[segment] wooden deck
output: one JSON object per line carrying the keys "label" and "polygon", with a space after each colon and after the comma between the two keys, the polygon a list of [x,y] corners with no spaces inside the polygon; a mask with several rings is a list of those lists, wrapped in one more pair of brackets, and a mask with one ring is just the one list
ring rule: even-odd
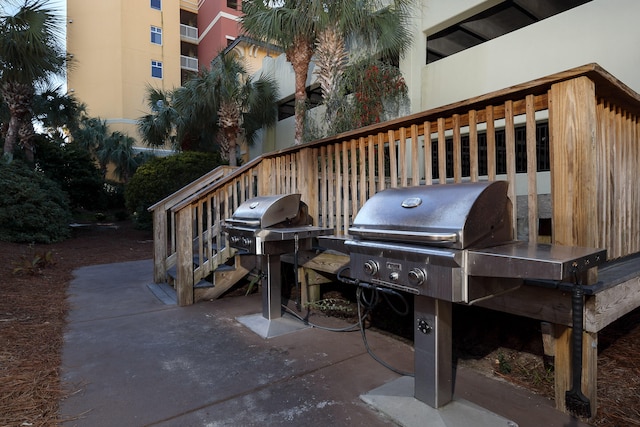
{"label": "wooden deck", "polygon": [[[509,197],[513,205],[514,234],[525,240],[565,245],[605,248],[611,265],[601,269],[599,282],[597,269],[592,269],[586,281],[594,290],[586,298],[585,313],[583,389],[596,408],[596,335],[603,327],[638,306],[640,268],[629,258],[640,252],[640,119],[640,97],[596,64],[590,64],[464,101],[264,155],[234,170],[215,170],[203,183],[153,206],[155,243],[154,274],[156,282],[165,281],[168,268],[177,267],[176,287],[179,305],[193,304],[193,285],[234,255],[220,229],[220,221],[231,216],[241,202],[259,195],[300,193],[316,225],[334,229],[334,236],[343,238],[358,211],[371,195],[388,187],[499,179],[509,181]],[[564,411],[564,392],[568,389],[571,376],[569,364],[571,312],[567,289],[532,286],[480,303],[489,308],[531,317],[552,324],[556,353],[556,406]],[[306,254],[302,266],[317,272],[336,269],[346,261],[334,253]],[[193,257],[207,261],[194,266]],[[544,135],[539,132],[541,125],[548,131]]]}

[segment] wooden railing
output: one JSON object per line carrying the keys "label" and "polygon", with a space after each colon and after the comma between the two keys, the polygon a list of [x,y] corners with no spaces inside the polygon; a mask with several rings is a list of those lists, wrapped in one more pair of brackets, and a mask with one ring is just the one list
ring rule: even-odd
{"label": "wooden railing", "polygon": [[[192,284],[210,273],[231,254],[217,225],[245,200],[258,195],[301,193],[315,224],[333,228],[336,235],[346,235],[356,213],[370,196],[387,187],[454,182],[505,179],[509,181],[509,196],[513,205],[514,234],[531,241],[539,240],[539,218],[548,218],[551,224],[550,241],[558,244],[607,248],[610,260],[640,251],[640,192],[637,185],[640,165],[639,128],[640,97],[594,63],[472,99],[261,156],[207,186],[193,188],[193,195],[183,198],[177,203],[160,202],[154,206],[155,252],[155,281],[165,281],[168,266],[177,265],[176,287],[180,304],[190,304],[193,299]],[[541,142],[536,136],[536,126],[541,122],[548,122],[549,169],[538,171],[537,152]],[[516,129],[524,128],[524,145],[516,140]],[[497,133],[504,136],[504,146],[498,147]],[[526,164],[526,171],[519,174],[517,164]],[[194,256],[200,260],[199,266],[194,267]]]}

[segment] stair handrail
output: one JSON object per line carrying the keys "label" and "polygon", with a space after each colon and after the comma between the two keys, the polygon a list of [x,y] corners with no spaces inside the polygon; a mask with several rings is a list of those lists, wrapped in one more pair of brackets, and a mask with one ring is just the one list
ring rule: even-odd
{"label": "stair handrail", "polygon": [[222,165],[215,168],[209,172],[161,200],[148,208],[149,213],[157,209],[169,210],[186,198],[192,196],[196,188],[195,192],[199,192],[203,189],[215,183],[237,169],[237,166]]}

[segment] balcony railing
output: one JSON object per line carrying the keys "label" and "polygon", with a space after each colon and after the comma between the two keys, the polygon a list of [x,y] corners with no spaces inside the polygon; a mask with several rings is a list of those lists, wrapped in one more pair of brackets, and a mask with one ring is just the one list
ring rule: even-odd
{"label": "balcony railing", "polygon": [[182,40],[188,41],[193,43],[196,44],[198,43],[198,29],[195,27],[189,26],[184,24],[180,24],[180,35]]}
{"label": "balcony railing", "polygon": [[198,59],[192,57],[181,55],[181,68],[184,69],[197,72],[199,70],[198,65]]}

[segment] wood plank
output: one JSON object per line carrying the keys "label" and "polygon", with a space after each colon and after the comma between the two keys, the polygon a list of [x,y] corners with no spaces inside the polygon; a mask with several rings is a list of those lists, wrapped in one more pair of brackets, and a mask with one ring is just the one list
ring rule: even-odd
{"label": "wood plank", "polygon": [[[554,372],[555,376],[554,380],[556,409],[567,414],[565,393],[572,388],[572,361],[571,357],[572,351],[572,328],[560,325],[556,325],[556,330]],[[582,356],[581,391],[590,401],[592,417],[596,415],[597,411],[597,334],[584,332],[582,338]]]}
{"label": "wood plank", "polygon": [[375,157],[375,149],[374,136],[370,135],[368,138],[367,147],[368,171],[368,192],[364,199],[365,201],[376,193],[376,173],[375,166],[376,168]]}
{"label": "wood plank", "polygon": [[400,185],[405,188],[408,184],[407,149],[407,140],[406,127],[402,127],[400,130],[400,134],[398,144],[398,150],[399,154],[398,159],[398,166],[400,169]]}
{"label": "wood plank", "polygon": [[319,196],[320,192],[318,186],[319,186],[318,173],[318,150],[313,148],[307,148],[301,150],[298,154],[296,164],[296,172],[297,178],[296,187],[302,196],[302,200],[307,204],[309,214],[314,220],[314,224],[318,224],[319,212]]}
{"label": "wood plank", "polygon": [[446,147],[445,126],[445,122],[444,118],[439,118],[437,122],[438,142],[438,176],[440,184],[446,184]]}
{"label": "wood plank", "polygon": [[378,191],[381,191],[385,189],[386,180],[385,159],[385,135],[382,133],[378,133],[377,147],[378,159]]}
{"label": "wood plank", "polygon": [[560,324],[568,326],[572,324],[571,311],[571,296],[570,292],[565,292],[554,289],[532,286],[523,286],[513,291],[474,303],[476,305],[494,310],[548,322],[555,324]]}
{"label": "wood plank", "polygon": [[566,412],[565,394],[571,387],[571,354],[570,350],[571,340],[571,330],[570,326],[555,324],[555,347],[554,370],[554,385],[556,409],[562,412]]}
{"label": "wood plank", "polygon": [[256,264],[256,256],[241,256],[236,254],[235,257],[234,269],[228,271],[227,269],[214,272],[214,286],[209,288],[198,288],[194,289],[194,298],[195,302],[217,299],[234,286],[241,280],[249,274]]}
{"label": "wood plank", "polygon": [[192,305],[194,301],[193,294],[193,249],[192,238],[193,234],[192,207],[189,206],[176,212],[177,227],[176,225],[177,243],[177,261],[176,284],[177,301],[180,306]]}
{"label": "wood plank", "polygon": [[505,101],[505,132],[507,180],[509,181],[508,196],[512,203],[512,213],[513,235],[517,237],[517,202],[515,185],[516,183],[516,163],[515,140],[515,129],[514,116],[512,108],[512,101]]}
{"label": "wood plank", "polygon": [[486,129],[487,141],[487,161],[488,181],[496,181],[496,151],[495,128],[495,121],[493,113],[494,111],[494,107],[490,105],[486,107],[485,115],[486,113],[486,123],[487,131]]}
{"label": "wood plank", "polygon": [[419,185],[420,181],[419,158],[420,160],[419,144],[418,127],[416,124],[412,125],[410,130],[411,146],[411,185],[414,186]]}
{"label": "wood plank", "polygon": [[[349,265],[349,256],[341,253],[330,251],[317,252],[315,251],[302,250],[298,252],[298,266],[335,275],[343,268]],[[294,263],[293,256],[292,254],[281,255],[281,262],[292,264]]]}
{"label": "wood plank", "polygon": [[537,151],[536,126],[534,100],[533,94],[526,97],[527,104],[526,113],[526,143],[527,165],[528,199],[528,240],[531,242],[538,242],[538,201],[537,178]]}
{"label": "wood plank", "polygon": [[343,197],[341,193],[342,185],[343,185],[341,168],[342,162],[342,157],[341,145],[343,148],[344,144],[336,144],[335,147],[335,193],[334,191],[335,197],[335,228],[338,235],[343,234],[342,217]]}
{"label": "wood plank", "polygon": [[396,151],[396,142],[395,137],[393,131],[388,131],[388,139],[390,170],[390,184],[391,188],[396,188],[398,185],[398,161]]}
{"label": "wood plank", "polygon": [[597,235],[599,236],[598,247],[608,248],[608,228],[607,224],[608,202],[607,194],[608,182],[607,178],[608,162],[607,156],[608,152],[606,148],[608,144],[606,120],[607,120],[607,110],[603,102],[599,102],[596,107],[597,137],[598,138],[597,145],[596,172],[598,177],[596,191],[599,202],[597,212],[596,221],[594,225],[597,229]]}
{"label": "wood plank", "polygon": [[328,215],[329,217],[327,197],[328,187],[331,184],[328,182],[327,159],[327,146],[322,146],[320,149],[319,161],[320,163],[320,183],[319,181],[320,189],[320,206],[321,214],[319,222],[315,224],[327,227],[328,225]]}
{"label": "wood plank", "polygon": [[471,182],[477,182],[479,177],[478,154],[478,142],[477,121],[477,117],[476,110],[471,110],[469,113],[469,145],[470,167],[470,178]]}
{"label": "wood plank", "polygon": [[353,216],[355,216],[362,205],[367,198],[367,186],[368,182],[367,177],[367,158],[365,148],[365,141],[364,137],[359,139],[358,151],[358,155],[359,187],[357,193],[356,204],[356,208],[353,212]]}
{"label": "wood plank", "polygon": [[335,190],[337,179],[334,172],[335,171],[334,160],[336,155],[334,149],[334,145],[328,145],[327,149],[327,211],[328,221],[327,226],[335,230],[337,229],[335,218],[337,211],[336,195]]}
{"label": "wood plank", "polygon": [[[640,230],[637,229],[640,228],[640,186],[635,185],[634,188],[634,198],[633,209],[634,217],[632,221],[637,231],[634,232],[635,240],[632,252],[636,252],[640,251]],[[633,171],[640,171],[640,144],[634,143],[632,145],[634,151],[632,156],[633,158]],[[636,141],[640,140],[640,118],[636,115],[634,118],[634,134],[631,140]]]}
{"label": "wood plank", "polygon": [[424,132],[424,160],[425,182],[426,185],[432,185],[433,170],[432,161],[433,161],[432,150],[431,127],[431,123],[428,121],[424,123],[425,134]]}
{"label": "wood plank", "polygon": [[552,195],[553,213],[552,222],[554,243],[572,246],[596,247],[597,241],[591,222],[597,215],[596,185],[595,136],[596,132],[595,95],[595,84],[585,76],[574,80],[554,84],[550,91],[549,109]]}
{"label": "wood plank", "polygon": [[453,175],[455,183],[460,183],[462,179],[462,149],[461,140],[460,121],[460,117],[458,114],[454,114],[453,117]]}
{"label": "wood plank", "polygon": [[298,268],[298,278],[300,282],[301,302],[303,307],[305,307],[309,304],[315,302],[319,300],[321,295],[320,290],[321,292],[320,286],[310,284],[309,276],[313,274],[312,270],[307,270],[303,268]]}
{"label": "wood plank", "polygon": [[640,271],[638,276],[598,293],[594,299],[587,300],[588,309],[585,315],[585,330],[592,331],[599,331],[624,315],[640,307]]}
{"label": "wood plank", "polygon": [[352,139],[350,143],[350,169],[349,167],[350,182],[347,193],[350,203],[350,208],[345,213],[345,226],[351,224],[352,215],[355,215],[358,209],[358,167],[357,144],[357,140]]}
{"label": "wood plank", "polygon": [[167,245],[167,212],[162,209],[157,209],[152,212],[153,218],[153,243],[154,283],[164,283],[166,280],[166,275],[167,271],[166,260],[168,256]]}
{"label": "wood plank", "polygon": [[342,145],[342,157],[341,161],[342,165],[342,179],[343,177],[342,186],[341,199],[343,207],[342,214],[341,222],[343,229],[341,234],[348,234],[349,218],[349,191],[349,156],[348,152],[349,148],[349,143],[345,141]]}

